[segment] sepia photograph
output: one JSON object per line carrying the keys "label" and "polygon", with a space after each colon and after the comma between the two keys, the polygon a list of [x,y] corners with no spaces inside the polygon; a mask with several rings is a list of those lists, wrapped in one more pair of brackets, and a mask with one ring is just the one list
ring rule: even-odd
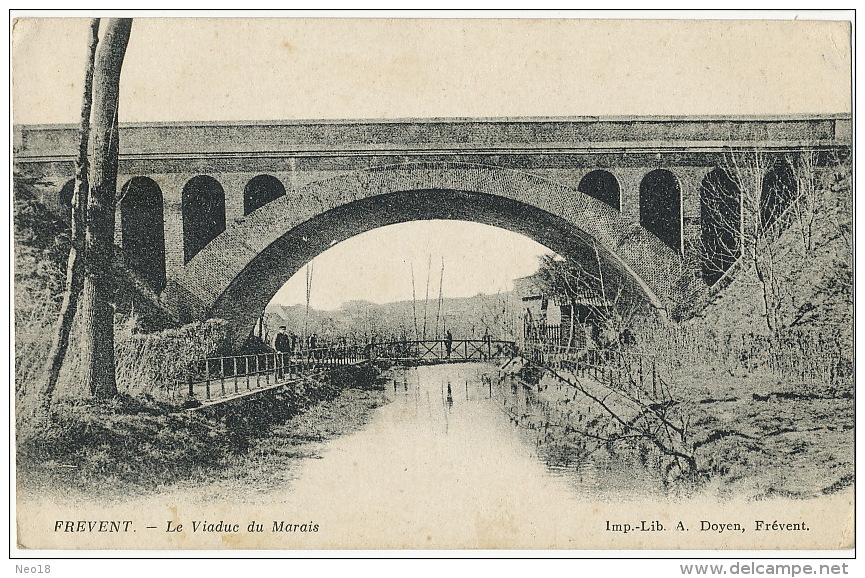
{"label": "sepia photograph", "polygon": [[850,12],[744,14],[643,12],[637,17],[514,17],[512,13],[370,15],[221,14],[11,13],[10,168],[11,285],[12,556],[144,551],[277,551],[276,556],[368,551],[503,555],[507,551],[557,552],[680,551],[822,551],[826,557],[850,556],[854,549],[855,435],[853,315],[853,24]]}

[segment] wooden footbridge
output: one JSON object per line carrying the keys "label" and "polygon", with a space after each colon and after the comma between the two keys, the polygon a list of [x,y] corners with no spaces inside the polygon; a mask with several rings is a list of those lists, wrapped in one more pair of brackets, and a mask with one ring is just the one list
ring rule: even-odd
{"label": "wooden footbridge", "polygon": [[403,364],[426,364],[477,361],[485,361],[506,356],[511,357],[516,354],[517,348],[514,341],[488,339],[475,340],[471,339],[449,340],[404,340],[370,344],[369,349],[372,358]]}
{"label": "wooden footbridge", "polygon": [[192,409],[206,407],[280,388],[299,384],[306,379],[322,375],[336,368],[380,361],[407,365],[483,361],[512,357],[518,351],[513,341],[485,339],[475,340],[461,339],[457,340],[420,340],[392,341],[359,345],[315,348],[282,353],[276,352],[207,357],[189,366],[183,373],[182,378],[165,388],[164,393],[170,402],[184,405]]}

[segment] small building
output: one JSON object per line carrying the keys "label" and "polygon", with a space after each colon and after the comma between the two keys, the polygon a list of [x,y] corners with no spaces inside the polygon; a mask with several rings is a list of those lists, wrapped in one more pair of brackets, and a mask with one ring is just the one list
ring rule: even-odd
{"label": "small building", "polygon": [[596,295],[585,294],[577,297],[573,306],[571,302],[558,296],[545,294],[536,274],[514,280],[514,290],[522,304],[523,330],[523,340],[531,342],[540,342],[550,345],[568,346],[578,348],[594,348],[602,320],[611,306],[610,302]]}

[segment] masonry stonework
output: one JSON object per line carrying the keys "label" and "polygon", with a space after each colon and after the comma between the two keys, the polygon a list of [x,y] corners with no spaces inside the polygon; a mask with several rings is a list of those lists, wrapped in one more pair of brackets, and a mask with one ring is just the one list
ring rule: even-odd
{"label": "masonry stonework", "polygon": [[[668,117],[286,122],[230,123],[152,123],[121,126],[119,191],[130,178],[146,175],[160,187],[165,235],[164,258],[168,281],[161,298],[187,319],[216,315],[226,317],[242,332],[253,321],[276,290],[306,262],[336,241],[388,223],[434,218],[456,218],[484,222],[526,234],[564,255],[580,246],[599,245],[607,265],[632,277],[652,304],[675,317],[685,314],[689,303],[708,291],[700,275],[700,189],[703,178],[734,150],[758,150],[780,155],[806,150],[827,151],[851,146],[850,116],[826,115],[806,117],[739,118],[676,118]],[[14,126],[13,140],[15,172],[48,207],[62,210],[59,192],[72,176],[77,137],[76,126]],[[224,190],[226,229],[188,262],[184,263],[182,192],[187,181],[200,174],[215,178]],[[640,187],[644,177],[658,167],[674,174],[680,191],[680,244],[671,249],[641,226]],[[250,214],[244,215],[244,188],[253,177],[270,174],[281,182],[287,193]],[[582,177],[597,168],[610,172],[618,183],[620,211],[577,190]],[[752,210],[743,198],[742,211]]]}

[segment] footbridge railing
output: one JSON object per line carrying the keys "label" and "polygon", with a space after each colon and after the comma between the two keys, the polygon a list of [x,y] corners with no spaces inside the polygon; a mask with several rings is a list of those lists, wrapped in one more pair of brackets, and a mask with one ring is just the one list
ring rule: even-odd
{"label": "footbridge railing", "polygon": [[216,402],[283,385],[336,367],[378,360],[397,362],[427,363],[490,360],[513,357],[518,351],[513,341],[485,339],[473,340],[444,340],[393,341],[360,345],[305,349],[292,352],[271,352],[207,357],[189,365],[177,380],[166,388],[167,397],[173,402],[192,400],[203,403]]}
{"label": "footbridge railing", "polygon": [[207,357],[191,365],[182,377],[169,392],[169,397],[176,401],[185,398],[206,402],[240,395],[280,385],[336,367],[359,363],[369,358],[363,346],[340,346],[300,350],[295,352],[276,352]]}
{"label": "footbridge railing", "polygon": [[507,357],[511,357],[516,354],[517,348],[513,341],[487,339],[443,339],[441,340],[408,340],[377,343],[368,346],[371,359],[379,359],[397,362],[419,362],[423,363],[467,361],[482,361]]}

